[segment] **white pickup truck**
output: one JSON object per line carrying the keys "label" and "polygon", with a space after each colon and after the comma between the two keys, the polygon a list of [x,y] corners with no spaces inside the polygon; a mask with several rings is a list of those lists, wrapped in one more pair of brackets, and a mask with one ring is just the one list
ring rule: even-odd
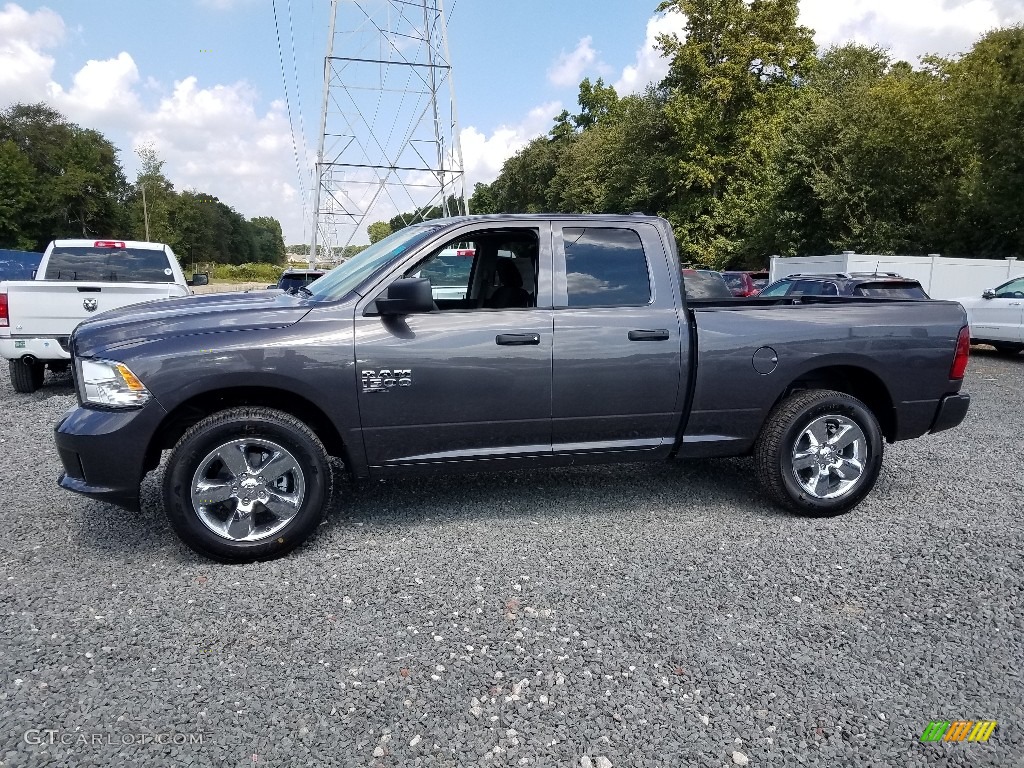
{"label": "white pickup truck", "polygon": [[187,281],[170,246],[158,243],[135,241],[68,239],[53,241],[46,249],[32,281],[0,281],[0,355],[8,360],[11,382],[17,392],[30,393],[42,386],[46,367],[58,372],[67,369],[70,357],[67,342],[72,330],[82,321],[104,311],[151,300],[190,295],[190,285],[202,285],[208,282],[207,275],[195,275]]}

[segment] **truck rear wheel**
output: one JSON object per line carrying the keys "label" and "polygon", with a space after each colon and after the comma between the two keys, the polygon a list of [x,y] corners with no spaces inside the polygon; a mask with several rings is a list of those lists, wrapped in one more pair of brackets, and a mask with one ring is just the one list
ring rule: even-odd
{"label": "truck rear wheel", "polygon": [[837,515],[851,510],[872,490],[879,475],[883,453],[882,434],[875,416],[860,400],[842,393],[828,390],[806,390],[786,398],[770,413],[756,443],[754,453],[759,480],[772,499],[782,506],[809,516],[824,517]]}
{"label": "truck rear wheel", "polygon": [[223,562],[248,562],[278,558],[305,542],[323,520],[331,499],[333,475],[326,449],[312,430],[292,415],[264,407],[239,407],[213,414],[190,428],[177,443],[169,458],[164,481],[164,505],[170,524],[186,544],[196,552]]}
{"label": "truck rear wheel", "polygon": [[45,367],[39,363],[29,363],[18,360],[9,360],[10,380],[15,391],[21,393],[33,393],[44,385]]}

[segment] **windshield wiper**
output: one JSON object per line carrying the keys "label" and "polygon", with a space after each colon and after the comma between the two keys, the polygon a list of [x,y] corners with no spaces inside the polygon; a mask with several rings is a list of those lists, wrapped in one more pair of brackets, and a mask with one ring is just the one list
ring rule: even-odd
{"label": "windshield wiper", "polygon": [[313,292],[308,289],[306,286],[301,286],[293,290],[297,293],[301,292],[303,294],[312,296]]}

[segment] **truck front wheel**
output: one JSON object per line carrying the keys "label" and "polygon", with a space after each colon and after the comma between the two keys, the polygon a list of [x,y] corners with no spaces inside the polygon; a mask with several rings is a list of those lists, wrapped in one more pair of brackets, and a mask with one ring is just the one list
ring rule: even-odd
{"label": "truck front wheel", "polygon": [[278,558],[303,543],[323,520],[331,499],[333,475],[326,449],[312,430],[292,415],[265,407],[239,407],[216,413],[195,424],[181,437],[169,458],[164,481],[164,506],[171,526],[191,549],[208,557],[225,562],[248,562]]}
{"label": "truck front wheel", "polygon": [[15,391],[21,393],[30,393],[34,392],[43,386],[45,371],[44,365],[37,362],[33,363],[24,362],[20,360],[9,360],[10,380]]}
{"label": "truck front wheel", "polygon": [[759,480],[772,499],[780,505],[805,515],[820,517],[834,516],[851,510],[872,490],[879,475],[883,453],[882,434],[875,416],[860,400],[839,392],[827,390],[809,390],[799,392],[783,400],[769,415],[755,446],[754,454]]}

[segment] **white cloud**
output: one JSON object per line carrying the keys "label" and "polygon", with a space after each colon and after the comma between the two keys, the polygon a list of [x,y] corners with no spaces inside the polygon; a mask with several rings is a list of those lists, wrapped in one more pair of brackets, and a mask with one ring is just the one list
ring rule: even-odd
{"label": "white cloud", "polygon": [[498,175],[504,162],[521,149],[531,140],[550,131],[554,118],[564,109],[560,101],[551,101],[533,108],[521,122],[513,126],[501,125],[488,136],[472,125],[461,131],[460,138],[463,154],[468,196],[477,182],[490,182]]}
{"label": "white cloud", "polygon": [[586,71],[593,70],[603,71],[605,67],[599,60],[599,54],[592,46],[592,36],[586,36],[579,41],[575,49],[570,53],[562,52],[548,71],[548,79],[553,85],[561,87],[573,87],[578,85]]}
{"label": "white cloud", "polygon": [[621,95],[640,92],[649,84],[660,82],[668,72],[669,62],[656,47],[658,36],[675,34],[681,39],[685,37],[685,19],[680,13],[662,13],[654,16],[648,20],[644,43],[637,51],[634,63],[625,67],[619,79],[614,85],[617,92]]}
{"label": "white cloud", "polygon": [[121,52],[116,58],[100,61],[91,59],[74,75],[70,90],[65,91],[61,85],[51,81],[46,85],[50,103],[59,110],[86,122],[89,126],[101,130],[132,126],[140,118],[141,108],[133,87],[139,80],[139,72],[133,59],[127,52]]}
{"label": "white cloud", "polygon": [[194,188],[216,196],[249,218],[256,216],[273,216],[281,220],[288,242],[300,241],[304,229],[297,187],[289,127],[283,101],[274,101],[265,113],[258,109],[259,94],[245,82],[201,88],[196,77],[189,77],[174,84],[173,92],[145,117],[145,127],[133,135],[134,147],[149,143],[166,162],[165,171],[179,189]]}
{"label": "white cloud", "polygon": [[850,41],[889,48],[894,58],[915,62],[919,56],[929,53],[951,55],[967,51],[981,34],[995,27],[1024,20],[1024,3],[1019,0],[861,0],[847,0],[840,4],[832,0],[803,0],[800,4],[800,23],[815,29],[816,41],[822,48]]}
{"label": "white cloud", "polygon": [[44,98],[46,85],[50,80],[56,60],[43,51],[60,43],[65,36],[65,25],[60,16],[46,8],[30,13],[14,3],[7,3],[0,12],[0,93],[3,107],[18,101],[37,101]]}
{"label": "white cloud", "polygon": [[[178,190],[193,188],[216,196],[248,218],[267,215],[280,219],[288,242],[300,241],[309,226],[302,218],[302,201],[297,182],[289,127],[283,101],[273,101],[268,108],[260,108],[260,94],[245,82],[202,88],[195,76],[179,80],[170,88],[151,77],[142,78],[132,57],[126,51],[111,59],[87,61],[73,76],[68,87],[53,80],[54,58],[42,52],[62,41],[66,27],[58,15],[45,9],[31,14],[12,3],[0,10],[0,91],[5,101],[46,101],[74,122],[102,131],[121,151],[121,159],[131,179],[137,157],[128,149],[150,142],[165,162],[164,172]],[[302,162],[303,169],[312,167],[312,158]]]}

